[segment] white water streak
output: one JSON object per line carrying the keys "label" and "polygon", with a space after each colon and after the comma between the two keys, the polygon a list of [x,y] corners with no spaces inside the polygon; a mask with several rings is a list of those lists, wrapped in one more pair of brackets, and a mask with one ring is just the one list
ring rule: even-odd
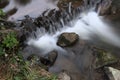
{"label": "white water streak", "polygon": [[96,35],[98,38],[99,39],[102,41],[115,46],[120,47],[120,38],[117,36],[116,35],[112,30],[111,27],[110,27],[104,23],[102,21],[99,17],[98,14],[92,11],[91,12],[85,13],[83,13],[82,18],[77,20],[74,26],[72,27],[67,27],[67,26],[60,31],[56,32],[56,34],[52,35],[48,35],[47,33],[41,37],[37,40],[30,39],[28,42],[29,45],[32,45],[40,49],[41,51],[42,49],[44,53],[49,53],[47,52],[51,51],[55,49],[56,49],[60,48],[56,45],[58,37],[61,33],[68,32],[74,32],[78,34],[81,39],[86,40],[91,40],[91,36],[92,36]]}

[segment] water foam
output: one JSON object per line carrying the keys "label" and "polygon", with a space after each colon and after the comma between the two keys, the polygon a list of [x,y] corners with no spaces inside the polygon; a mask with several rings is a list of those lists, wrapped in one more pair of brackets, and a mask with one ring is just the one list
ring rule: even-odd
{"label": "water foam", "polygon": [[62,31],[58,31],[53,35],[51,35],[47,34],[47,33],[38,39],[37,40],[33,39],[28,40],[28,44],[31,45],[32,45],[40,49],[40,51],[41,49],[43,53],[47,53],[55,49],[59,49],[61,48],[56,45],[58,37],[61,33],[68,32],[74,32],[79,35],[80,38],[84,40],[89,40],[93,39],[90,37],[96,35],[97,39],[100,39],[102,41],[115,46],[120,47],[120,41],[119,43],[120,38],[117,36],[116,35],[111,28],[112,27],[110,27],[106,24],[102,22],[102,21],[99,17],[97,13],[93,11],[89,11],[88,13],[83,13],[82,18],[79,19],[75,21],[74,25],[72,27],[64,26],[66,27],[61,30]]}

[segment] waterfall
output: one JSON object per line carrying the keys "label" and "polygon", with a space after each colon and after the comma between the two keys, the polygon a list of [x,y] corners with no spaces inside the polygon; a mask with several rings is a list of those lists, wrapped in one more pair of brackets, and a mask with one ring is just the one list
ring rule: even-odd
{"label": "waterfall", "polygon": [[[98,15],[97,12],[93,11],[88,11],[87,13],[85,12],[84,14],[84,12],[80,15],[77,17],[81,16],[81,18],[79,19],[73,20],[73,24],[75,24],[70,26],[65,26],[64,24],[63,28],[59,31],[56,31],[54,34],[50,35],[50,34],[46,32],[45,35],[43,35],[37,39],[31,39],[31,37],[28,41],[28,45],[32,45],[40,49],[41,51],[41,48],[44,53],[48,53],[48,52],[59,48],[60,50],[59,46],[56,45],[58,38],[59,35],[65,32],[73,32],[79,35],[80,39],[86,40],[90,40],[93,38],[90,36],[96,36],[96,40],[98,39],[104,42],[115,46],[120,47],[120,41],[119,43],[120,38],[115,34],[111,27],[103,22]],[[38,32],[37,35],[39,36]]]}

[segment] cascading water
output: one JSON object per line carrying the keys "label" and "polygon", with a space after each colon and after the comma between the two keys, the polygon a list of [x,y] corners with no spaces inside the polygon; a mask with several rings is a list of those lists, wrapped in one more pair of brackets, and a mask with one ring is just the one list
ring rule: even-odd
{"label": "cascading water", "polygon": [[[83,0],[85,1],[85,5],[83,5],[77,8],[73,8],[70,2],[66,9],[60,10],[47,10],[41,15],[37,18],[33,19],[28,20],[28,22],[24,22],[30,25],[25,26],[27,25],[20,26],[24,29],[27,28],[25,32],[26,32],[25,34],[27,37],[25,43],[27,43],[27,47],[24,48],[23,53],[23,57],[24,55],[26,60],[31,54],[39,55],[38,56],[42,57],[46,57],[47,55],[48,54],[55,50],[58,53],[57,58],[53,65],[49,67],[49,71],[52,72],[58,73],[64,70],[66,70],[71,73],[72,76],[75,76],[73,80],[80,80],[81,78],[81,74],[83,77],[84,75],[86,79],[84,80],[95,80],[93,79],[92,79],[94,72],[92,72],[93,67],[90,67],[94,65],[94,57],[92,53],[93,53],[91,49],[89,49],[89,45],[84,44],[84,42],[82,46],[80,43],[81,40],[89,41],[93,42],[93,43],[97,41],[97,40],[102,42],[105,43],[107,43],[103,45],[109,44],[116,47],[120,48],[120,41],[119,43],[120,38],[116,35],[112,28],[107,24],[103,22],[102,17],[99,16],[99,13],[97,13],[95,8],[94,7],[96,6],[89,2],[89,0]],[[61,47],[57,45],[58,38],[60,35],[61,34],[66,32],[69,32],[67,33],[73,32],[79,35],[80,41],[71,48],[61,48]],[[99,3],[100,0],[95,0]],[[24,54],[24,50],[26,50],[26,51]],[[94,3],[94,0],[90,0],[93,1]],[[48,13],[48,15],[45,14]],[[30,31],[28,29],[29,27]],[[27,52],[28,50],[28,53],[25,53]],[[87,4],[89,3],[90,5]]]}
{"label": "cascading water", "polygon": [[[104,46],[108,46],[109,47],[114,46],[114,48],[119,48],[120,50],[120,43],[119,41],[120,39],[116,34],[111,26],[110,26],[104,22],[103,23],[102,17],[99,16],[99,12],[100,8],[96,9],[96,5],[99,8],[98,3],[105,0],[83,0],[85,4],[81,5],[80,7],[74,8],[71,3],[67,4],[66,8],[57,10],[52,8],[56,8],[56,4],[54,5],[53,3],[47,4],[47,8],[44,4],[45,3],[46,4],[48,0],[28,0],[32,2],[29,2],[30,6],[28,5],[17,5],[13,2],[16,0],[10,0],[11,2],[8,7],[7,7],[3,9],[5,12],[10,11],[6,8],[13,9],[11,8],[16,8],[19,10],[14,15],[9,17],[9,20],[13,19],[11,18],[17,19],[22,16],[31,14],[30,16],[34,16],[32,17],[39,16],[35,13],[40,14],[43,10],[44,12],[37,18],[32,18],[28,16],[26,16],[26,19],[21,21],[23,22],[19,25],[19,24],[17,25],[21,27],[17,27],[18,31],[19,31],[18,33],[19,38],[20,38],[20,45],[22,45],[22,49],[24,47],[22,54],[23,54],[24,59],[29,59],[28,57],[33,54],[39,56],[40,58],[41,64],[42,62],[41,58],[45,58],[45,64],[48,68],[49,71],[55,73],[59,73],[63,71],[70,73],[70,77],[74,80],[94,80],[93,77],[95,77],[93,72],[94,66],[95,57],[94,55],[93,44],[99,44],[103,43]],[[72,33],[70,32],[78,34],[79,38],[79,42],[78,40],[74,45],[66,47],[63,48],[57,45],[57,43],[59,36],[63,33]],[[54,10],[45,10],[49,8],[49,7],[53,9]],[[47,60],[50,65],[46,64],[46,60]],[[45,7],[42,9],[41,11],[41,7]],[[96,42],[100,40],[100,43]],[[33,9],[29,9],[31,8],[31,5]],[[56,0],[52,0],[50,1],[54,1]],[[89,41],[91,42],[89,45]],[[55,55],[51,54],[54,53]],[[15,5],[10,5],[13,4]],[[20,36],[19,35],[20,31]]]}
{"label": "cascading water", "polygon": [[[55,34],[49,35],[49,33],[46,33],[40,37],[37,38],[39,39],[34,39],[30,38],[28,41],[28,45],[31,45],[40,49],[41,50],[42,48],[42,53],[48,53],[48,52],[53,50],[60,49],[59,45],[58,47],[57,44],[56,45],[58,37],[61,33],[68,32],[73,32],[78,34],[80,38],[80,39],[87,40],[92,40],[92,36],[94,37],[95,35],[96,39],[102,40],[100,41],[113,45],[117,47],[120,47],[120,41],[119,43],[120,38],[115,34],[111,27],[103,22],[95,11],[88,11],[86,12],[81,14],[77,17],[81,17],[78,19],[76,19],[71,22],[73,24],[70,26],[63,26],[63,27],[60,31],[56,31]],[[39,33],[36,34],[39,36]],[[50,47],[51,46],[53,47]]]}

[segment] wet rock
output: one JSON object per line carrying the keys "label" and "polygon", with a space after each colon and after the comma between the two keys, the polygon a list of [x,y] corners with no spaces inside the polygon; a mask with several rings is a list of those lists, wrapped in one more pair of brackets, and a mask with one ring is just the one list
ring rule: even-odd
{"label": "wet rock", "polygon": [[109,52],[106,51],[101,49],[102,50],[97,50],[96,59],[96,68],[104,67],[104,66],[114,63],[118,61],[118,58],[117,58]]}
{"label": "wet rock", "polygon": [[9,3],[9,1],[7,0],[0,0],[0,8],[2,8],[6,7]]}
{"label": "wet rock", "polygon": [[76,7],[80,6],[83,2],[83,0],[59,0],[58,5],[59,8],[64,8],[65,7],[65,3],[67,3],[72,2],[72,6]]}
{"label": "wet rock", "polygon": [[12,29],[16,27],[16,24],[14,22],[8,21],[4,19],[0,19],[0,28],[3,27],[5,29]]}
{"label": "wet rock", "polygon": [[42,63],[47,66],[52,66],[56,60],[56,59],[58,55],[56,51],[51,51],[53,52],[47,53],[49,54],[44,57],[40,57],[40,59],[41,63]]}
{"label": "wet rock", "polygon": [[48,60],[50,60],[51,64],[49,65],[53,65],[56,60],[56,59],[58,55],[56,51],[53,51],[49,53],[48,56]]}
{"label": "wet rock", "polygon": [[111,10],[113,13],[117,13],[120,12],[120,3],[119,5],[120,1],[120,0],[113,0],[112,4],[111,8],[112,6]]}
{"label": "wet rock", "polygon": [[62,33],[59,38],[57,44],[58,45],[62,47],[65,47],[69,46],[74,45],[79,39],[78,35],[74,33]]}
{"label": "wet rock", "polygon": [[119,11],[120,13],[120,3],[119,5],[120,1],[120,0],[103,0],[101,1],[103,2],[99,3],[98,8],[100,15],[113,15],[118,13]]}
{"label": "wet rock", "polygon": [[108,76],[110,80],[120,80],[120,70],[117,70],[117,69],[110,67],[106,67],[108,68],[105,68],[106,73]]}
{"label": "wet rock", "polygon": [[40,57],[40,61],[43,65],[47,66],[51,64],[50,60],[47,59],[43,57]]}
{"label": "wet rock", "polygon": [[20,25],[21,28],[22,26],[24,31],[25,29],[27,33],[27,31],[30,32],[36,31],[36,27],[38,26],[35,26],[31,17],[27,15],[26,14],[24,21],[23,19]]}
{"label": "wet rock", "polygon": [[16,3],[23,5],[25,5],[31,2],[31,0],[15,0]]}
{"label": "wet rock", "polygon": [[103,2],[99,3],[98,11],[99,9],[99,14],[102,15],[109,14],[110,13],[110,9],[112,2],[111,0],[103,0],[101,1]]}
{"label": "wet rock", "polygon": [[7,18],[8,17],[16,13],[17,12],[17,8],[14,8],[10,10],[6,13]]}
{"label": "wet rock", "polygon": [[[56,59],[58,55],[59,54],[55,51],[52,51],[50,52],[46,55],[42,55],[40,50],[39,49],[32,46],[27,46],[23,49],[22,54],[24,59],[27,60],[31,61],[34,57],[38,56],[39,58],[39,60],[43,65],[48,66],[52,66],[56,60]],[[37,59],[38,59],[38,58],[37,57]],[[36,59],[36,61],[37,61],[37,60]]]}

